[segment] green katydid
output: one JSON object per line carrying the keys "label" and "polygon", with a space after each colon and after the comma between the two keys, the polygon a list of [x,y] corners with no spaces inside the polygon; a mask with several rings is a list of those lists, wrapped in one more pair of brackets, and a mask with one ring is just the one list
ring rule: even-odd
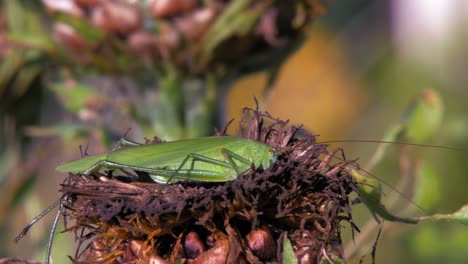
{"label": "green katydid", "polygon": [[[130,147],[122,149],[115,149],[111,152],[84,157],[58,166],[57,170],[62,172],[79,173],[87,175],[102,169],[130,169],[147,172],[155,182],[164,183],[175,181],[185,180],[215,182],[224,182],[234,180],[242,173],[250,169],[252,165],[256,168],[268,168],[272,162],[276,159],[278,154],[272,146],[256,141],[235,137],[206,137],[155,144],[142,145],[123,139],[119,143]],[[60,205],[50,234],[46,257],[46,264],[50,261],[53,237],[57,225],[58,219],[62,212],[62,204],[67,198],[66,194],[59,200],[30,222],[17,237],[17,241],[25,235],[31,226],[56,206]]]}
{"label": "green katydid", "polygon": [[277,154],[273,147],[260,142],[237,137],[205,137],[203,138],[189,139],[157,144],[138,145],[125,140],[121,141],[132,147],[115,150],[107,153],[84,157],[58,166],[57,170],[62,172],[81,173],[87,175],[102,169],[131,169],[148,173],[155,182],[164,183],[183,180],[214,182],[222,182],[234,180],[240,174],[251,168],[252,164],[256,167],[268,168],[271,162],[276,159]]}

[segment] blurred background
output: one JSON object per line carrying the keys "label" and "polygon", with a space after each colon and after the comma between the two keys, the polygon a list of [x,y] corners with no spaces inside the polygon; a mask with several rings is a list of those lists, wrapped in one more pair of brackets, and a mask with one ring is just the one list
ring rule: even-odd
{"label": "blurred background", "polygon": [[[11,256],[43,260],[53,214],[46,216],[16,245],[13,240],[27,222],[60,197],[59,188],[66,176],[55,172],[55,165],[80,156],[79,146],[87,147],[90,154],[106,151],[131,127],[128,138],[141,142],[154,136],[169,140],[213,134],[214,128],[221,129],[228,120],[237,119],[230,128],[233,132],[243,107],[255,107],[254,96],[259,100],[259,108],[319,135],[318,141],[363,140],[381,140],[400,120],[411,101],[430,89],[443,101],[443,116],[433,136],[418,143],[468,149],[468,73],[467,25],[468,5],[461,1],[394,0],[376,1],[310,1],[304,6],[294,0],[294,10],[277,3],[271,7],[260,1],[245,13],[233,11],[245,10],[226,2],[250,3],[247,1],[218,1],[195,2],[170,9],[162,9],[151,1],[19,1],[1,1],[0,23],[0,257]],[[385,223],[385,232],[378,240],[376,263],[468,263],[468,230],[466,226],[442,222],[426,222],[416,225]],[[399,214],[450,213],[467,203],[467,152],[418,146],[410,156],[427,165],[427,175],[420,179],[430,200],[422,213],[414,204],[392,212]],[[401,149],[391,145],[385,158],[372,172],[397,188],[401,177]],[[371,159],[378,143],[337,143],[332,146],[343,148],[348,159],[358,158],[362,164]],[[74,252],[72,233],[56,235],[52,255],[56,263],[65,263]],[[370,249],[378,231],[370,228],[369,235],[354,250],[352,244],[347,246],[353,262],[370,262]],[[365,228],[371,216],[363,205],[352,207],[357,227]],[[234,21],[238,16],[241,21],[260,21],[250,35],[245,28],[232,28],[221,22]],[[346,245],[351,239],[349,227],[345,225],[343,235]],[[383,199],[391,199],[396,193],[386,187]],[[291,21],[294,27],[281,27],[280,18]],[[279,10],[290,10],[283,15]]]}

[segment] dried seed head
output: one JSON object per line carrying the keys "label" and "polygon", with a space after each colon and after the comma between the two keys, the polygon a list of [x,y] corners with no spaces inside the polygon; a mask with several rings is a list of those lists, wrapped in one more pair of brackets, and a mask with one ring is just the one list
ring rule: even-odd
{"label": "dried seed head", "polygon": [[[138,181],[123,183],[114,177],[107,177],[103,174],[102,179],[70,174],[60,191],[77,198],[67,204],[67,215],[76,220],[78,227],[87,228],[97,226],[91,233],[100,238],[92,244],[100,242],[106,250],[98,251],[98,246],[90,247],[88,255],[96,258],[79,257],[74,261],[118,260],[123,254],[130,260],[136,256],[146,264],[151,256],[155,263],[172,262],[176,257],[183,259],[184,263],[240,263],[277,262],[282,260],[277,254],[278,242],[285,233],[292,244],[300,263],[319,263],[326,252],[340,257],[341,247],[339,235],[342,221],[351,221],[348,194],[357,190],[354,180],[343,168],[347,163],[332,164],[317,158],[328,151],[325,145],[315,144],[313,136],[295,127],[290,127],[284,122],[254,111],[246,111],[238,136],[263,142],[281,151],[281,155],[270,167],[263,170],[251,170],[239,176],[236,180],[222,183],[184,182],[167,185]],[[131,240],[146,241],[142,252],[140,244]]]}

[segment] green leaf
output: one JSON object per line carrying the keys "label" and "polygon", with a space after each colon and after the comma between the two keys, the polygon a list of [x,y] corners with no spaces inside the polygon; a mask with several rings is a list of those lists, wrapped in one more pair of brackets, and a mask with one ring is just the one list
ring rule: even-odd
{"label": "green leaf", "polygon": [[290,241],[287,237],[288,236],[284,236],[283,243],[283,259],[282,263],[285,264],[298,264],[297,259],[295,255],[294,250]]}
{"label": "green leaf", "polygon": [[381,188],[380,183],[375,180],[361,175],[355,170],[351,169],[351,174],[355,179],[358,183],[358,187],[359,197],[364,204],[365,204],[372,214],[377,215],[386,220],[391,221],[407,223],[413,224],[418,222],[418,219],[401,217],[394,215],[387,210],[385,206],[381,202]]}
{"label": "green leaf", "polygon": [[47,36],[44,32],[44,35],[34,34],[26,34],[23,32],[18,32],[16,33],[8,33],[7,36],[7,40],[15,43],[19,43],[39,50],[45,52],[49,53],[53,53],[53,52],[55,48],[55,44]]}
{"label": "green leaf", "polygon": [[464,224],[468,224],[468,204],[466,204],[463,206],[458,210],[451,214],[437,214],[429,216],[420,217],[419,220],[423,221],[424,220],[438,220],[451,221],[458,222]]}
{"label": "green leaf", "polygon": [[84,108],[86,104],[92,97],[94,99],[102,96],[94,89],[90,87],[84,85],[78,84],[72,87],[69,87],[62,84],[54,85],[51,88],[57,95],[64,106],[67,110],[73,113],[76,113],[80,110]]}
{"label": "green leaf", "polygon": [[265,1],[264,3],[258,4],[252,8],[251,5],[252,0],[239,0],[235,1],[231,1],[229,5],[217,19],[204,36],[201,42],[202,48],[202,61],[205,62],[209,61],[216,47],[225,40],[235,36],[243,36],[252,30],[256,22],[261,16],[264,11],[271,3],[271,1]]}
{"label": "green leaf", "polygon": [[9,31],[6,35],[8,41],[17,42],[43,50],[48,51],[53,50],[54,45],[47,33],[43,28],[39,15],[36,9],[32,8],[30,4],[24,1],[4,1],[4,6]]}

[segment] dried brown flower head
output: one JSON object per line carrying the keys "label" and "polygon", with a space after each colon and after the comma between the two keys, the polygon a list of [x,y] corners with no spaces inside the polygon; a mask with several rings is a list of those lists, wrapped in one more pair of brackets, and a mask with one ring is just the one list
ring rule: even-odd
{"label": "dried brown flower head", "polygon": [[[115,177],[109,179],[104,175],[100,178],[71,174],[62,186],[61,191],[71,198],[66,202],[67,216],[77,221],[73,228],[80,240],[86,239],[79,234],[87,234],[85,238],[92,241],[91,246],[83,248],[75,258],[75,262],[138,263],[153,261],[160,263],[173,263],[178,259],[185,263],[251,263],[280,262],[282,258],[282,241],[286,237],[291,241],[300,263],[315,263],[324,257],[324,253],[340,257],[341,252],[336,245],[340,241],[340,222],[351,220],[348,195],[356,189],[354,179],[343,169],[348,163],[344,161],[331,165],[330,159],[337,151],[329,153],[325,145],[315,143],[314,136],[296,127],[253,110],[246,109],[245,114],[240,123],[239,136],[267,143],[281,152],[277,160],[268,168],[248,171],[233,181],[222,183],[181,182],[168,185],[141,181],[122,182]],[[220,132],[217,136],[223,136],[226,132]]]}

